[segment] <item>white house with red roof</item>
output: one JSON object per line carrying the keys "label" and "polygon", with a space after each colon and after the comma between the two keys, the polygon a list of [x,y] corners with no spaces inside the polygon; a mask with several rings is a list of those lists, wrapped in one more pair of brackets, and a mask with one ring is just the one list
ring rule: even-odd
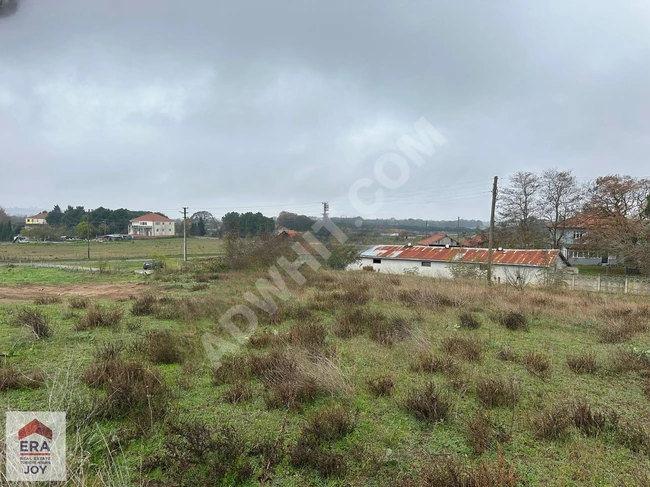
{"label": "white house with red roof", "polygon": [[46,218],[48,214],[47,210],[39,213],[38,214],[27,217],[25,221],[26,225],[42,225],[46,224]]}
{"label": "white house with red roof", "polygon": [[175,235],[175,222],[167,217],[154,213],[149,213],[130,220],[128,232],[129,235],[145,237],[169,237]]}
{"label": "white house with red roof", "polygon": [[423,246],[440,247],[458,247],[460,246],[459,242],[447,235],[443,233],[439,233],[418,242],[417,241],[417,245]]}

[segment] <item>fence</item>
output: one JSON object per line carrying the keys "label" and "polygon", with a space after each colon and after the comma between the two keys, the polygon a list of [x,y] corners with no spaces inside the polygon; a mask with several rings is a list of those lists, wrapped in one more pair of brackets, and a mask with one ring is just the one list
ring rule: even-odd
{"label": "fence", "polygon": [[587,276],[573,275],[562,279],[570,289],[583,291],[602,292],[629,294],[650,295],[650,278],[622,276],[618,277],[612,276]]}

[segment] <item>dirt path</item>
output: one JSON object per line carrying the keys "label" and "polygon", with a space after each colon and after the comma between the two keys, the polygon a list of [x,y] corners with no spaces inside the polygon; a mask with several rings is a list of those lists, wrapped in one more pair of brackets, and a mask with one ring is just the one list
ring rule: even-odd
{"label": "dirt path", "polygon": [[132,284],[128,283],[120,284],[76,284],[54,285],[30,284],[26,283],[18,286],[10,286],[0,285],[0,302],[28,301],[44,295],[57,295],[63,297],[84,297],[100,299],[117,300],[122,300],[127,299],[132,295],[139,295],[152,290],[152,286],[144,286],[140,284]]}

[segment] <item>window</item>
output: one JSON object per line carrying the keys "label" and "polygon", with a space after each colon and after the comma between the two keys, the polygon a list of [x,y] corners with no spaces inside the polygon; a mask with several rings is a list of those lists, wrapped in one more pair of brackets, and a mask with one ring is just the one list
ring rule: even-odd
{"label": "window", "polygon": [[573,239],[575,240],[579,240],[583,237],[584,233],[583,231],[575,230],[573,234]]}
{"label": "window", "polygon": [[373,264],[381,264],[381,259],[379,259],[375,258],[374,260],[373,258]]}
{"label": "window", "polygon": [[421,266],[424,267],[431,267],[431,262],[429,262],[423,261],[422,263],[421,261]]}

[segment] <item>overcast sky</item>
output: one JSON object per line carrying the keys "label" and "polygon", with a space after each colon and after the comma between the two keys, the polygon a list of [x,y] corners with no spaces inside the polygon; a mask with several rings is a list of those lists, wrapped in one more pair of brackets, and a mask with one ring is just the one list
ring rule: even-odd
{"label": "overcast sky", "polygon": [[401,135],[415,136],[413,123],[423,116],[448,140],[421,168],[411,165],[411,176],[404,187],[386,191],[386,202],[375,216],[488,219],[491,178],[520,170],[569,169],[583,179],[614,172],[650,176],[650,1],[570,1],[376,1],[342,0],[326,1],[108,0],[20,0],[18,11],[0,18],[0,206],[51,208],[54,204],[161,210],[172,216],[183,206],[221,216],[230,209],[259,210],[273,216],[283,209],[318,215],[321,201],[329,200],[333,215],[357,215],[347,196],[351,183],[362,177],[374,178],[373,167],[379,156],[393,150]]}

